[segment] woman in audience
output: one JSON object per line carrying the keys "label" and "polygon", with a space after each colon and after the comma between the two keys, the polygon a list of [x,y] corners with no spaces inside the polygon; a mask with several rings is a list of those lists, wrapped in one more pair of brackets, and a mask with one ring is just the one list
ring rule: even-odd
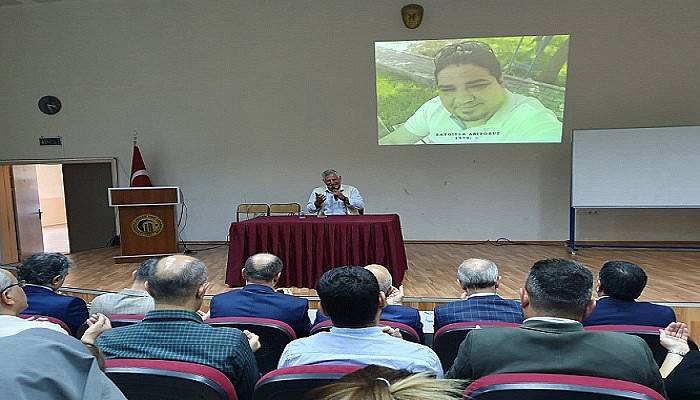
{"label": "woman in audience", "polygon": [[437,379],[427,373],[412,374],[404,370],[396,370],[375,365],[370,365],[342,378],[335,383],[316,389],[308,394],[306,398],[320,400],[415,400],[453,400],[461,398],[465,382],[459,380]]}
{"label": "woman in audience", "polygon": [[674,322],[660,332],[660,341],[662,346],[668,350],[667,355],[660,369],[661,374],[664,379],[666,391],[670,400],[691,400],[700,399],[700,352],[696,350],[690,351],[688,343],[689,330],[686,324],[678,322]]}

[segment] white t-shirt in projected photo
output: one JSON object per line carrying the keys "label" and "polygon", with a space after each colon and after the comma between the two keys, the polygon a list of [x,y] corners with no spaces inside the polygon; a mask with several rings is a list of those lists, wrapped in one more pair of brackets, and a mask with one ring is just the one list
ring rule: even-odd
{"label": "white t-shirt in projected photo", "polygon": [[428,100],[407,120],[404,126],[410,132],[418,136],[425,136],[421,141],[430,144],[506,143],[561,143],[562,129],[562,124],[553,112],[547,108],[538,100],[534,98],[506,91],[504,104],[485,124],[470,128],[465,128],[460,120],[451,114],[442,104],[439,97]]}

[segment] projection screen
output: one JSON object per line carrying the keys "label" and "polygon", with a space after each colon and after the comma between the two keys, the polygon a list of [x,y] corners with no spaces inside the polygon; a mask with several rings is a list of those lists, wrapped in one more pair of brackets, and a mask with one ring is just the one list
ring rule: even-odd
{"label": "projection screen", "polygon": [[508,143],[561,143],[569,42],[569,35],[550,35],[409,41],[375,42],[378,143],[382,145]]}

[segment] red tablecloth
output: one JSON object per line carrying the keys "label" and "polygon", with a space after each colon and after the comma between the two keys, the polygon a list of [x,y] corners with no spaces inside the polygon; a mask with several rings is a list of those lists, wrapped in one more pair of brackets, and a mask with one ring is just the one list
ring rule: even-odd
{"label": "red tablecloth", "polygon": [[335,216],[320,219],[312,215],[302,219],[297,216],[278,216],[260,217],[230,224],[230,241],[226,277],[226,283],[232,286],[243,286],[241,270],[247,257],[260,252],[268,252],[279,256],[285,265],[278,286],[315,288],[318,278],[331,267],[350,265],[364,265],[375,263],[386,266],[392,274],[394,286],[401,284],[407,265],[406,256],[398,214],[385,215]]}

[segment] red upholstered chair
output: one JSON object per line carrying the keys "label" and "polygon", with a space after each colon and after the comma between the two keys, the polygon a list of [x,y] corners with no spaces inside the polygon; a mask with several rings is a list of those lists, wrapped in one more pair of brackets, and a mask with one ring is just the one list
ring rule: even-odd
{"label": "red upholstered chair", "polygon": [[439,329],[434,333],[433,342],[433,349],[436,353],[441,361],[444,371],[447,371],[453,364],[458,352],[459,346],[469,331],[476,328],[477,325],[485,329],[496,327],[502,327],[517,328],[521,324],[496,321],[471,321],[469,322],[459,322],[446,325]]}
{"label": "red upholstered chair", "polygon": [[224,373],[214,368],[199,364],[179,361],[140,359],[111,359],[106,361],[106,374],[119,388],[126,397],[131,400],[149,400],[153,399],[166,400],[194,399],[211,400],[237,400],[235,389],[233,385]]}
{"label": "red upholstered chair", "polygon": [[[106,316],[110,319],[111,325],[113,328],[131,325],[139,322],[144,319],[144,314],[110,314]],[[77,338],[81,338],[85,331],[89,327],[87,322],[80,326],[76,335]]]}
{"label": "red upholstered chair", "polygon": [[205,323],[215,327],[233,327],[242,330],[247,330],[259,336],[261,348],[254,353],[257,361],[259,371],[263,374],[276,369],[278,363],[281,355],[287,344],[296,338],[295,332],[289,325],[284,322],[276,320],[264,318],[242,317],[218,317],[205,320]]}
{"label": "red upholstered chair", "polygon": [[[421,343],[420,338],[418,334],[414,328],[406,324],[398,322],[384,320],[380,320],[379,325],[385,326],[389,326],[393,328],[398,328],[404,340],[416,343]],[[326,320],[319,323],[312,327],[310,334],[312,335],[319,332],[323,332],[330,331],[330,329],[333,325],[331,320]]]}
{"label": "red upholstered chair", "polygon": [[465,389],[462,399],[487,400],[540,400],[545,399],[572,400],[664,400],[663,396],[652,389],[637,383],[613,379],[573,375],[526,373],[508,373],[487,376],[476,380]]}
{"label": "red upholstered chair", "polygon": [[65,330],[68,334],[72,335],[73,333],[69,326],[63,321],[57,318],[49,316],[38,315],[24,314],[19,314],[18,317],[25,319],[33,318],[46,320],[47,321],[58,325]]}
{"label": "red upholstered chair", "polygon": [[355,365],[307,365],[305,366],[297,366],[278,369],[270,372],[265,375],[257,382],[254,393],[254,400],[302,400],[307,392],[315,388],[329,384],[338,379],[363,367]]}
{"label": "red upholstered chair", "polygon": [[[594,326],[586,326],[584,329],[588,331],[609,331],[620,332],[633,335],[638,336],[644,340],[650,348],[658,365],[660,366],[667,354],[667,350],[660,344],[659,337],[659,327],[636,325],[598,325]],[[689,339],[688,344],[692,350],[697,350],[698,346],[693,341]]]}
{"label": "red upholstered chair", "polygon": [[112,327],[118,327],[131,325],[140,322],[144,319],[145,315],[143,314],[110,314],[106,316],[110,319]]}
{"label": "red upholstered chair", "polygon": [[333,325],[331,320],[325,320],[313,326],[312,327],[310,331],[310,335],[312,335],[321,332],[328,332]]}

